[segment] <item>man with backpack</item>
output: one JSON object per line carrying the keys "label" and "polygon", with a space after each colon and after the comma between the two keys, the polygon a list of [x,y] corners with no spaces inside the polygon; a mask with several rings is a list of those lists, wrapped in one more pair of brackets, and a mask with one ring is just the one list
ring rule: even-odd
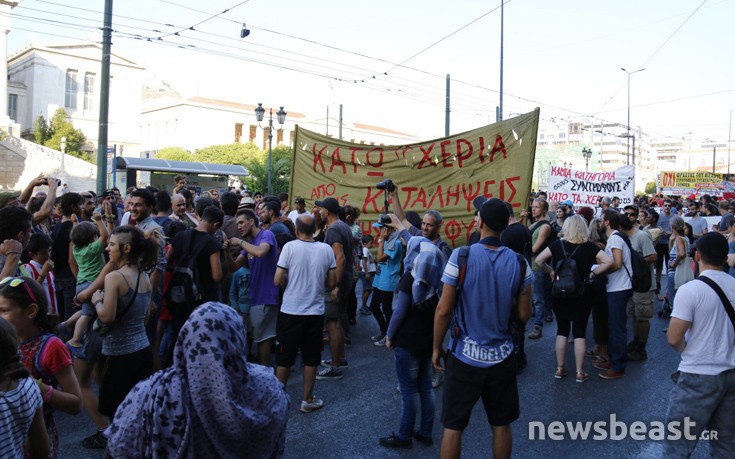
{"label": "man with backpack", "polygon": [[[460,457],[462,434],[469,422],[472,410],[478,399],[482,399],[493,433],[493,452],[496,457],[510,457],[512,446],[512,432],[509,425],[519,417],[519,400],[516,376],[516,362],[511,327],[514,317],[521,321],[527,321],[531,315],[531,301],[530,285],[532,276],[525,259],[503,245],[499,238],[501,233],[508,226],[509,212],[502,200],[495,198],[486,199],[480,196],[473,202],[479,212],[481,240],[476,244],[453,251],[442,277],[443,287],[442,294],[435,316],[432,362],[435,369],[442,371],[446,366],[446,376],[442,416],[444,428],[441,447],[441,457]],[[442,347],[445,335],[453,318],[454,324],[451,334],[450,353],[445,357]]]}
{"label": "man with backpack", "polygon": [[221,246],[212,235],[222,225],[224,214],[217,206],[209,206],[203,210],[200,221],[195,228],[180,232],[174,238],[167,254],[168,267],[172,273],[167,292],[167,305],[174,317],[174,323],[177,333],[196,306],[208,301],[220,301],[220,291],[219,283],[223,278],[223,273],[220,257]]}
{"label": "man with backpack", "polygon": [[548,201],[538,198],[533,201],[531,209],[535,223],[530,228],[532,235],[531,258],[531,267],[533,271],[533,288],[534,330],[528,335],[528,339],[540,339],[544,322],[553,322],[550,296],[551,288],[551,279],[538,266],[535,261],[536,256],[542,252],[557,237],[548,218]]}
{"label": "man with backpack", "polygon": [[644,257],[648,274],[651,279],[651,284],[645,292],[634,292],[627,306],[627,315],[632,319],[633,341],[627,344],[627,358],[631,361],[639,361],[647,359],[646,345],[650,329],[650,320],[653,316],[654,309],[653,304],[653,291],[655,287],[655,277],[652,268],[657,256],[650,233],[638,229],[637,219],[639,213],[637,205],[628,205],[624,207],[625,218],[621,219],[621,228],[630,241],[632,249]]}
{"label": "man with backpack", "polygon": [[594,367],[603,371],[597,375],[604,379],[617,379],[625,376],[625,372],[627,361],[627,304],[633,294],[631,275],[633,269],[631,261],[631,250],[623,235],[619,233],[621,217],[617,211],[609,209],[602,214],[602,224],[606,231],[608,239],[605,249],[606,254],[613,260],[613,266],[607,273],[607,290],[609,329],[609,346],[610,362],[596,360]]}

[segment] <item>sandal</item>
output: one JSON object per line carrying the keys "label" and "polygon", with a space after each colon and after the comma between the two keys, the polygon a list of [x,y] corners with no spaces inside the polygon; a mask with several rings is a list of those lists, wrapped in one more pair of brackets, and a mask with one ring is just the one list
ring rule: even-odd
{"label": "sandal", "polygon": [[587,357],[591,357],[595,358],[599,355],[595,352],[594,348],[590,348],[585,352],[585,356]]}
{"label": "sandal", "polygon": [[576,375],[576,381],[577,383],[581,383],[584,382],[590,378],[590,376],[588,373],[582,372],[577,372]]}
{"label": "sandal", "polygon": [[565,377],[568,374],[564,367],[557,367],[554,377],[557,379],[561,379]]}

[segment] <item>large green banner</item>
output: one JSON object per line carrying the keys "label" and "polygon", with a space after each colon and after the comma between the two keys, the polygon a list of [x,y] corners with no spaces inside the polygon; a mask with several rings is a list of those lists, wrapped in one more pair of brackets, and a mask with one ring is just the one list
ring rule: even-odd
{"label": "large green banner", "polygon": [[351,205],[360,208],[363,233],[374,231],[370,226],[384,210],[384,192],[375,186],[384,179],[391,179],[396,184],[404,211],[415,211],[422,215],[425,210],[432,209],[440,211],[444,220],[441,237],[455,247],[464,244],[474,225],[474,210],[471,202],[478,196],[497,197],[511,203],[518,213],[526,204],[529,197],[537,138],[539,111],[538,107],[532,112],[453,136],[407,145],[370,145],[345,142],[297,127],[294,142],[294,155],[290,193],[291,202],[297,197],[304,197],[310,210],[315,201],[331,196],[337,198],[341,205]]}

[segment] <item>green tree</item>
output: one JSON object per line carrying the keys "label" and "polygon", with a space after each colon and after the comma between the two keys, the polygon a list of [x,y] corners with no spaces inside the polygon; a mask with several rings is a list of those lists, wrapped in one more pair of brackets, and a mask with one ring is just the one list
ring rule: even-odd
{"label": "green tree", "polygon": [[33,125],[35,142],[43,146],[50,137],[50,129],[48,124],[46,120],[43,115],[39,115],[39,117],[35,119]]}
{"label": "green tree", "polygon": [[[248,188],[252,190],[257,190],[266,193],[268,181],[268,167],[267,157],[261,160],[254,160],[244,165],[250,174],[244,181]],[[290,182],[291,162],[290,158],[284,157],[277,159],[274,153],[272,165],[272,193],[277,194],[281,192],[288,192]]]}
{"label": "green tree", "polygon": [[654,195],[657,191],[656,181],[651,181],[646,183],[645,188],[645,193],[648,195]]}
{"label": "green tree", "polygon": [[82,159],[92,163],[96,163],[92,158],[89,152],[84,151],[84,147],[87,141],[86,137],[80,129],[75,129],[66,112],[63,108],[58,108],[50,120],[47,132],[48,138],[43,145],[53,149],[61,151],[61,139],[65,138],[66,144],[65,149],[65,153]]}
{"label": "green tree", "polygon": [[166,147],[159,150],[156,155],[156,159],[162,159],[174,161],[184,161],[188,162],[195,161],[194,155],[188,151],[182,148],[178,147]]}
{"label": "green tree", "polygon": [[222,164],[243,165],[254,159],[262,157],[263,153],[254,143],[250,142],[245,144],[237,143],[219,145],[215,145],[196,150],[195,154],[196,160],[206,163]]}

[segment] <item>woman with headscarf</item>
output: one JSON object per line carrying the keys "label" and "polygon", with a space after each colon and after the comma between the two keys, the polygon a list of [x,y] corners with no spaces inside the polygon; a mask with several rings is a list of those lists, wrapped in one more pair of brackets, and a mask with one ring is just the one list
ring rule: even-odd
{"label": "woman with headscarf", "polygon": [[269,458],[283,456],[289,401],[287,393],[270,368],[247,363],[246,334],[242,320],[234,309],[220,303],[208,302],[196,308],[184,325],[177,339],[172,367],[158,372],[133,388],[119,408],[112,424],[108,441],[108,454],[114,458],[165,457],[169,458],[234,457]]}
{"label": "woman with headscarf", "polygon": [[[397,307],[392,316],[386,336],[386,347],[395,349],[395,365],[402,401],[402,411],[400,427],[398,433],[380,439],[380,446],[395,448],[412,448],[412,437],[428,446],[434,444],[431,437],[433,427],[435,406],[431,375],[432,365],[431,361],[433,338],[434,313],[438,302],[439,289],[443,263],[442,252],[429,240],[422,237],[412,237],[408,242],[403,274],[398,285]],[[420,430],[414,432],[417,394],[421,404]]]}

